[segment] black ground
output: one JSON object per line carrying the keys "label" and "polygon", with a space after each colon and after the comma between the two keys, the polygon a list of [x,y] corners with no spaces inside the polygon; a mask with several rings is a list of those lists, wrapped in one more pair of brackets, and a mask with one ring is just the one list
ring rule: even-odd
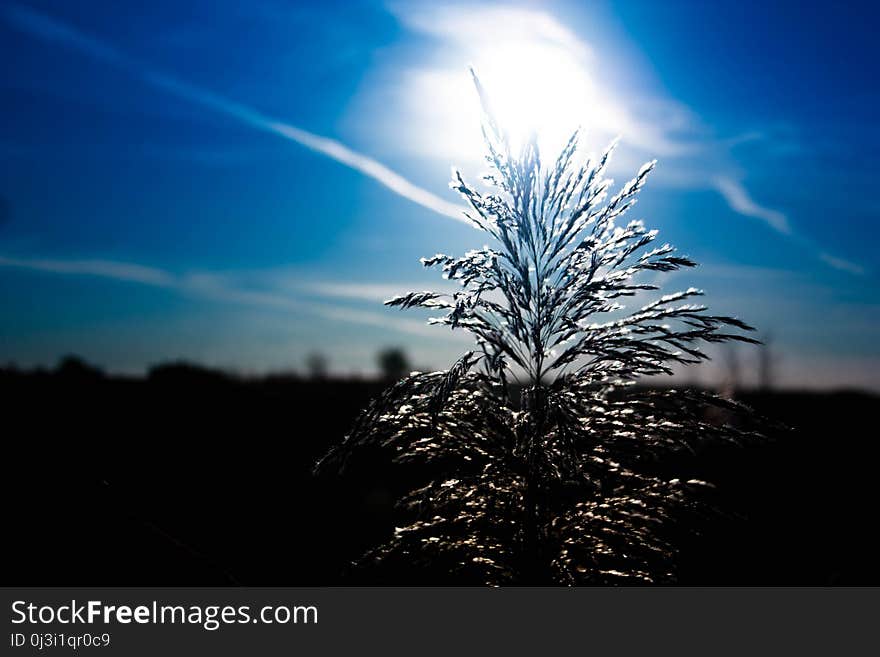
{"label": "black ground", "polygon": [[[317,481],[309,473],[314,461],[345,434],[359,411],[384,387],[375,381],[299,379],[293,376],[244,381],[186,365],[156,368],[147,379],[108,378],[73,361],[53,372],[0,371],[5,450],[4,583],[8,585],[186,585],[234,583],[252,585],[326,585],[342,583],[346,563],[390,529],[390,476],[378,470],[362,482]],[[708,527],[701,538],[684,543],[680,566],[682,584],[880,584],[875,543],[878,397],[859,393],[744,393],[739,397],[766,415],[790,424],[795,430],[759,447],[712,449],[675,464],[687,476],[699,476],[718,484],[718,499],[731,516]]]}

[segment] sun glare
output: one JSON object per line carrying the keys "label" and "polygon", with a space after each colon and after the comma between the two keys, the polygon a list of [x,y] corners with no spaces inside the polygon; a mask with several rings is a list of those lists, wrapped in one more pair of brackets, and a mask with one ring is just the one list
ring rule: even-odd
{"label": "sun glare", "polygon": [[565,44],[544,38],[519,35],[517,39],[487,41],[471,47],[463,54],[458,52],[454,62],[448,56],[436,67],[410,71],[404,104],[416,121],[409,125],[411,137],[425,152],[463,164],[462,160],[481,160],[478,101],[467,70],[468,63],[474,68],[487,92],[494,112],[516,149],[534,133],[543,152],[550,155],[558,151],[577,128],[587,128],[590,146],[600,147],[609,139],[621,133],[631,134],[628,113],[616,105],[613,96],[598,93],[596,81],[584,56]]}
{"label": "sun glare", "polygon": [[556,149],[561,146],[573,130],[590,119],[589,112],[597,109],[588,76],[574,56],[556,45],[537,42],[519,42],[486,49],[475,57],[474,67],[487,89],[495,113],[515,144],[520,144],[534,132],[544,148]]}

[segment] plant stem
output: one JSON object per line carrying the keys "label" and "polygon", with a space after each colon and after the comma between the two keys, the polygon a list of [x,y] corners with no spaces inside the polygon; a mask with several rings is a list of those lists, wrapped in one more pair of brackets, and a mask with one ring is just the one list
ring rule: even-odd
{"label": "plant stem", "polygon": [[540,451],[543,447],[543,437],[546,421],[546,389],[542,386],[536,385],[524,392],[527,420],[523,425],[526,454],[526,463],[524,504],[523,545],[522,561],[524,582],[528,584],[541,584],[544,580],[544,566],[542,557],[541,542],[542,513],[540,496],[541,492],[541,478],[539,464]]}

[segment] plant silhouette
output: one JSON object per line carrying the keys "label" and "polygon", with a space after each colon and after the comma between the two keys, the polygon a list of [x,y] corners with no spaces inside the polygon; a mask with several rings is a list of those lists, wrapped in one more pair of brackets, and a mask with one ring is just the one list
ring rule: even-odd
{"label": "plant silhouette", "polygon": [[[675,578],[675,540],[712,510],[702,499],[706,482],[662,477],[654,465],[659,458],[711,440],[740,442],[758,436],[753,430],[715,423],[706,407],[719,406],[738,413],[739,405],[704,393],[648,390],[631,386],[642,376],[673,373],[672,367],[708,360],[700,344],[730,341],[757,342],[742,333],[753,329],[734,317],[712,315],[694,300],[703,293],[693,288],[643,301],[659,285],[644,276],[696,265],[669,245],[653,246],[658,231],[647,230],[641,221],[621,222],[655,164],[651,161],[611,197],[605,172],[615,143],[594,160],[579,158],[577,131],[550,165],[542,161],[534,137],[516,151],[494,117],[482,85],[473,75],[482,106],[491,194],[481,193],[454,170],[451,186],[469,203],[468,219],[491,238],[493,244],[456,258],[440,253],[421,261],[462,286],[455,293],[413,292],[386,301],[388,306],[429,308],[442,314],[428,321],[472,333],[478,348],[463,355],[448,371],[412,375],[390,388],[364,411],[346,440],[318,464],[319,471],[346,472],[365,466],[362,454],[380,452],[397,465],[408,467],[410,488],[397,499],[397,527],[388,541],[365,555],[356,565],[382,573],[431,572],[447,581],[488,584],[665,582]],[[635,297],[640,307],[628,311],[621,301]],[[521,390],[519,408],[509,399],[514,389]]]}

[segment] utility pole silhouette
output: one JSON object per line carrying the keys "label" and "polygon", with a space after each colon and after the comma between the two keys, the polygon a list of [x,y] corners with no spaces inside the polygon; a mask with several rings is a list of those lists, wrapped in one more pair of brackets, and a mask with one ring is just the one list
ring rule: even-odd
{"label": "utility pole silhouette", "polygon": [[730,398],[734,397],[736,392],[741,388],[741,370],[739,357],[739,353],[734,345],[728,344],[724,352],[725,373],[721,391],[722,396]]}
{"label": "utility pole silhouette", "polygon": [[758,351],[759,365],[758,369],[760,390],[766,392],[772,390],[774,383],[774,365],[775,355],[772,350],[772,346],[773,338],[772,334],[767,334],[763,339],[763,343]]}

